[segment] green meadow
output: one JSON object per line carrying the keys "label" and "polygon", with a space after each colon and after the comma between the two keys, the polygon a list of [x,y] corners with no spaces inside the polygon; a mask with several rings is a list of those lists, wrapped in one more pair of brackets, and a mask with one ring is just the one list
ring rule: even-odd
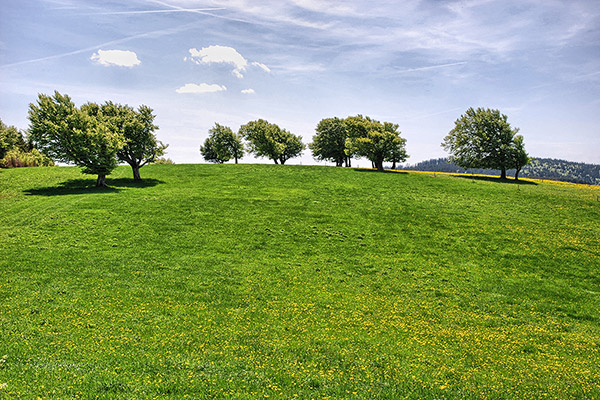
{"label": "green meadow", "polygon": [[405,172],[378,173],[368,170],[327,167],[260,165],[150,165],[141,169],[142,183],[132,181],[130,167],[120,167],[106,179],[110,188],[94,188],[95,179],[69,167],[16,168],[0,172],[0,398],[13,399],[185,399],[563,399],[600,398],[600,187],[541,181],[504,182],[484,177]]}

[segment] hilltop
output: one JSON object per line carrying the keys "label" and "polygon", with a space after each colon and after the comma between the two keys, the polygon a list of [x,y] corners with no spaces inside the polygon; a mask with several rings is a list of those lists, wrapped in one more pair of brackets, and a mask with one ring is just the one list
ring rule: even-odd
{"label": "hilltop", "polygon": [[[533,158],[530,164],[524,167],[520,173],[520,177],[538,179],[542,179],[594,185],[600,185],[600,165],[574,162],[556,159],[546,158]],[[485,169],[466,169],[449,162],[447,157],[423,161],[416,164],[403,167],[405,170],[428,171],[458,173],[487,174],[485,175],[499,175],[500,171]],[[508,170],[507,173],[514,176],[515,170]]]}
{"label": "hilltop", "polygon": [[600,398],[600,319],[600,187],[524,180],[521,184],[482,177],[400,172],[381,173],[349,168],[241,164],[237,165],[149,165],[142,169],[143,182],[130,180],[131,168],[119,167],[107,179],[108,188],[94,188],[95,180],[71,167],[18,168],[0,171],[0,337],[0,383],[7,398],[173,398],[270,399],[310,398],[363,399]]}

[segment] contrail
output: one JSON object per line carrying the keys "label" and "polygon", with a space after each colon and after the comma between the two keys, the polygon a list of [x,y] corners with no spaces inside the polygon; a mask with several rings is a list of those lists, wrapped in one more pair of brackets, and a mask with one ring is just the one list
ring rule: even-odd
{"label": "contrail", "polygon": [[412,68],[404,70],[396,71],[393,73],[403,73],[419,71],[429,70],[448,67],[462,65],[464,65],[468,63],[465,61],[463,62],[450,63],[446,64],[438,65],[422,67]]}
{"label": "contrail", "polygon": [[227,8],[206,8],[188,9],[180,8],[182,9],[176,8],[178,9],[154,10],[148,10],[126,11],[121,11],[105,12],[93,13],[77,14],[80,15],[114,15],[137,14],[141,14],[164,13],[175,13],[180,12],[199,13],[209,11],[225,10]]}
{"label": "contrail", "polygon": [[80,49],[64,53],[19,62],[1,65],[0,68],[5,68],[28,64],[60,58],[68,56],[87,52],[96,50],[99,48],[125,42],[130,40],[147,37],[157,36],[161,36],[178,32],[197,25],[194,23],[189,23],[176,28],[159,30],[138,34],[115,40]]}

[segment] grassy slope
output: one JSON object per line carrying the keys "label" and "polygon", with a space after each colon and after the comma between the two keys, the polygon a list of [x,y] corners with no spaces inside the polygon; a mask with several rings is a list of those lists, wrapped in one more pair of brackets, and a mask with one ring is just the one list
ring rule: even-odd
{"label": "grassy slope", "polygon": [[8,355],[0,366],[0,398],[149,398],[167,396],[174,398],[378,398],[563,398],[600,397],[600,297],[600,188],[550,183],[520,185],[442,175],[369,172],[335,168],[262,165],[155,165],[142,168],[145,185],[138,186],[129,181],[130,169],[121,167],[111,176],[113,189],[80,188],[94,183],[73,167],[0,170],[0,356]]}

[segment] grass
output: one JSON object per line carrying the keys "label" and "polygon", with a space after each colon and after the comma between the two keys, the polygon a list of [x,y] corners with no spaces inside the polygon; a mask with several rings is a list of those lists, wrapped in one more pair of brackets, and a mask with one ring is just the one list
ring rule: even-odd
{"label": "grass", "polygon": [[120,167],[108,178],[109,189],[93,189],[95,180],[69,167],[0,169],[0,358],[0,398],[45,398],[126,399],[138,398],[209,399],[428,399],[600,398],[600,187],[533,181],[523,185],[430,173],[382,173],[340,168],[262,165],[153,165],[142,168],[142,184],[130,180],[130,168]]}

